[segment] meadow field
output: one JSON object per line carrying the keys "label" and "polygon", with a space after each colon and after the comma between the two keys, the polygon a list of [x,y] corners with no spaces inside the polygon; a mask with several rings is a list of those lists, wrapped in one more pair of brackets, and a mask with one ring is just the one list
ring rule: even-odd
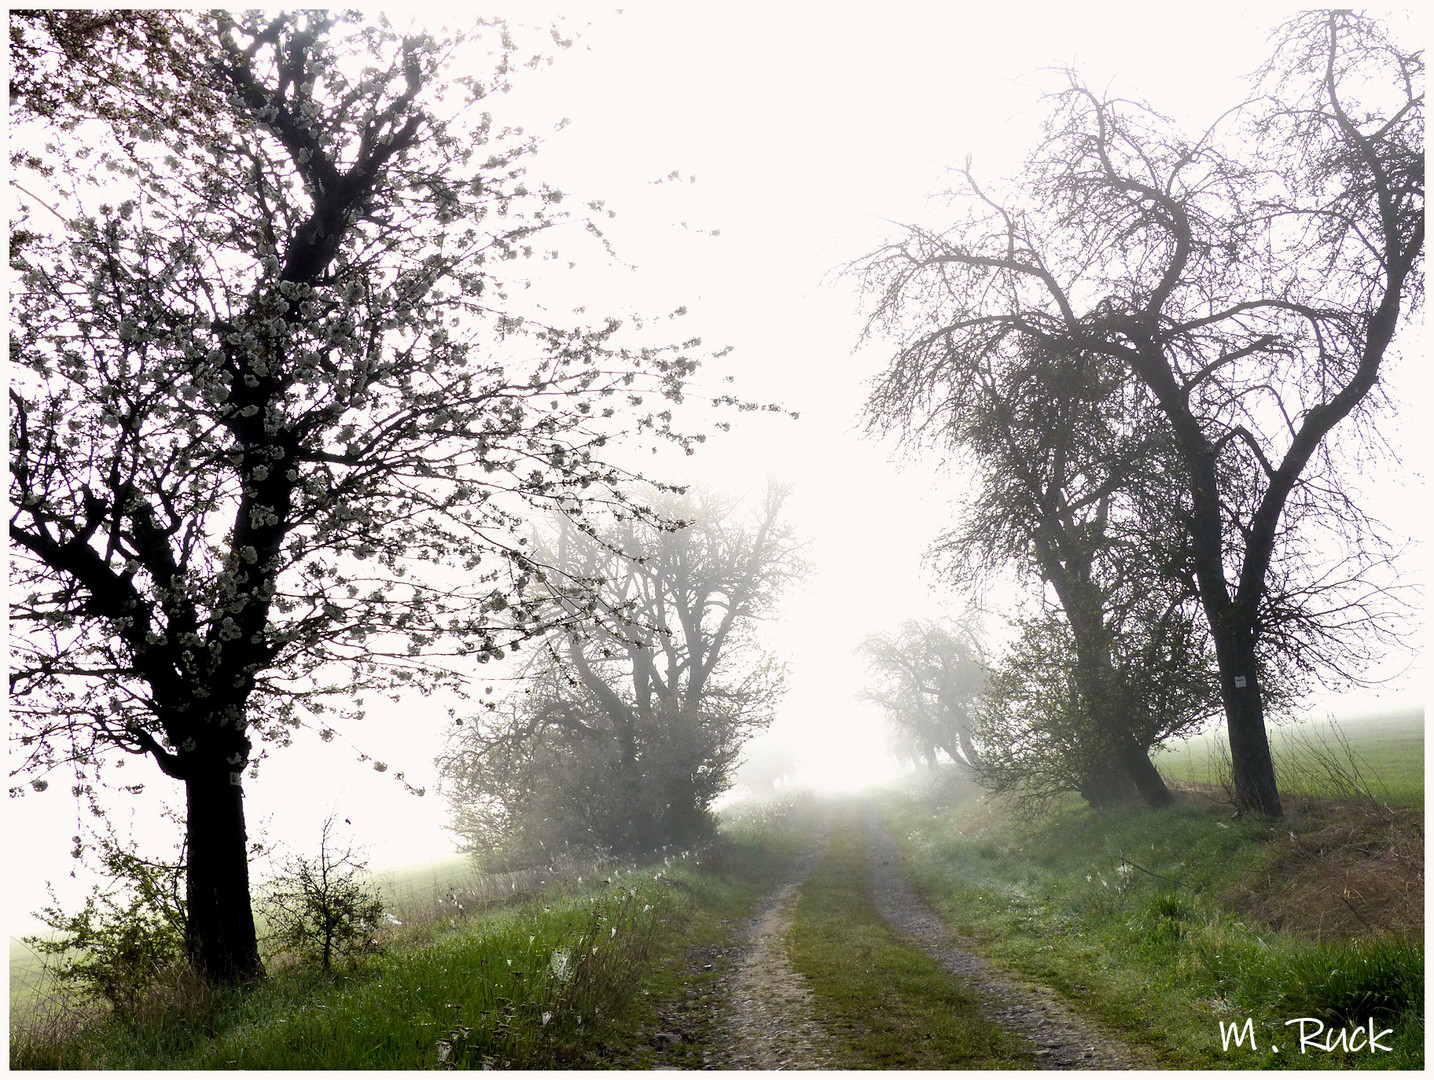
{"label": "meadow field", "polygon": [[[1310,717],[1296,722],[1271,725],[1270,734],[1271,749],[1282,793],[1297,796],[1372,798],[1394,806],[1422,807],[1424,798],[1424,710],[1419,708],[1336,717]],[[1222,789],[1229,774],[1226,735],[1221,725],[1155,754],[1154,760],[1163,775],[1172,782]]]}

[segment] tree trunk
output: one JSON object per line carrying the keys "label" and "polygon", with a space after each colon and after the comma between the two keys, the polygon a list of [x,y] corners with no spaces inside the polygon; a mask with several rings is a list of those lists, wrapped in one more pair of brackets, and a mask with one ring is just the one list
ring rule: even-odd
{"label": "tree trunk", "polygon": [[1121,762],[1109,759],[1088,766],[1077,791],[1093,810],[1109,809],[1128,802],[1135,791],[1133,781]]}
{"label": "tree trunk", "polygon": [[1262,704],[1257,691],[1242,695],[1245,699],[1232,705],[1227,703],[1226,714],[1230,743],[1236,806],[1242,810],[1259,813],[1274,818],[1282,817],[1283,812],[1263,718]]}
{"label": "tree trunk", "polygon": [[[1125,726],[1120,679],[1109,659],[1109,650],[1103,620],[1090,617],[1101,610],[1093,602],[1082,606],[1071,605],[1077,617],[1068,616],[1076,642],[1077,661],[1076,680],[1092,725],[1086,737],[1099,749],[1100,760],[1089,767],[1080,787],[1081,796],[1095,809],[1109,808],[1129,801],[1136,793],[1149,805],[1153,805],[1147,792],[1152,788],[1149,777],[1136,759],[1143,760],[1145,769],[1155,772],[1144,749]],[[1154,780],[1163,789],[1164,785],[1156,773]]]}
{"label": "tree trunk", "polygon": [[186,778],[187,812],[187,945],[191,968],[209,983],[225,985],[261,979],[265,973],[259,954],[249,892],[248,851],[239,767],[221,761]]}
{"label": "tree trunk", "polygon": [[1216,635],[1223,702],[1230,744],[1235,802],[1239,810],[1279,818],[1283,813],[1264,721],[1262,694],[1257,675],[1255,654],[1251,635],[1236,631]]}
{"label": "tree trunk", "polygon": [[1133,783],[1141,798],[1147,807],[1154,809],[1168,805],[1173,801],[1173,796],[1149,756],[1148,750],[1136,737],[1124,735],[1118,748],[1123,770]]}
{"label": "tree trunk", "polygon": [[1220,693],[1225,700],[1225,724],[1230,734],[1230,758],[1235,786],[1235,807],[1274,818],[1280,818],[1286,812],[1279,799],[1279,787],[1275,785],[1275,761],[1269,752],[1269,736],[1265,732],[1265,703],[1260,696],[1259,678],[1255,675],[1255,649],[1242,647],[1239,660],[1232,664],[1220,664]]}
{"label": "tree trunk", "polygon": [[957,735],[959,746],[967,762],[973,769],[978,767],[981,763],[981,758],[968,727],[964,725],[958,728]]}

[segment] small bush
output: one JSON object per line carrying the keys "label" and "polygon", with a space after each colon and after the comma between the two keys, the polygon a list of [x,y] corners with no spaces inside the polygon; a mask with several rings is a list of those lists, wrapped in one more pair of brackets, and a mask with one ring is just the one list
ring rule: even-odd
{"label": "small bush", "polygon": [[100,863],[110,878],[109,885],[96,888],[79,913],[66,913],[55,904],[36,914],[51,928],[51,935],[25,937],[24,942],[40,956],[48,972],[59,983],[109,1003],[119,1013],[130,1013],[151,989],[184,964],[186,956],[186,918],[183,883],[184,863],[152,863],[122,848],[112,835],[99,839]]}
{"label": "small bush", "polygon": [[378,950],[377,932],[386,910],[381,896],[362,879],[367,864],[354,856],[351,849],[336,851],[333,842],[333,817],[324,822],[317,859],[295,856],[285,863],[279,876],[268,885],[260,906],[268,926],[267,941],[276,950],[319,965],[326,972],[333,972],[336,961],[353,961],[357,956]]}
{"label": "small bush", "polygon": [[1200,918],[1192,899],[1172,891],[1156,893],[1148,899],[1142,912],[1131,920],[1129,928],[1151,945],[1173,947],[1183,940],[1192,927]]}
{"label": "small bush", "polygon": [[520,945],[518,966],[496,969],[513,981],[508,995],[494,998],[494,1008],[473,1015],[452,1003],[453,1020],[437,1043],[437,1065],[445,1069],[533,1068],[562,1062],[582,1044],[627,1009],[642,989],[659,932],[659,914],[652,905],[655,898],[632,888],[597,898],[585,917],[573,921],[561,937],[538,944],[536,935],[530,937],[526,957]]}
{"label": "small bush", "polygon": [[637,991],[652,948],[656,929],[651,904],[633,889],[596,905],[588,922],[578,930],[565,950],[566,960],[561,962],[562,973],[554,969],[554,960],[550,960],[549,973],[554,984],[554,1021],[581,1025],[583,1016],[591,1018],[614,1012]]}

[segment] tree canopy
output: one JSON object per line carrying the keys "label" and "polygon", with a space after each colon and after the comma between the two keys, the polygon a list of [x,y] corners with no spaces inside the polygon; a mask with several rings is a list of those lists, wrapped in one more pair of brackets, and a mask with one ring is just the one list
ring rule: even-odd
{"label": "tree canopy", "polygon": [[443,767],[456,830],[471,850],[539,862],[573,851],[639,854],[667,845],[689,845],[711,830],[710,805],[729,785],[744,741],[770,724],[781,689],[780,672],[755,635],[759,622],[772,614],[783,590],[802,570],[795,536],[781,515],[786,493],[773,485],[759,507],[747,511],[708,491],[659,501],[663,516],[681,525],[669,530],[632,518],[581,528],[562,518],[535,545],[564,576],[593,586],[587,611],[579,611],[570,589],[555,587],[550,598],[556,628],[525,668],[513,695],[456,731]]}

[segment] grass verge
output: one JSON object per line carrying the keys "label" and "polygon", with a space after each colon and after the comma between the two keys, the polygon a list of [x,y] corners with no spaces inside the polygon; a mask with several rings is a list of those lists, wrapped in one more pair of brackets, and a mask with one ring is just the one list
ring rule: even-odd
{"label": "grass verge", "polygon": [[869,845],[861,825],[857,805],[849,802],[836,812],[830,847],[802,888],[793,921],[793,962],[807,979],[828,1029],[841,1043],[845,1067],[886,1069],[1015,1068],[1030,1065],[1016,1038],[979,1014],[975,998],[963,990],[927,954],[913,947],[881,918],[870,898]]}
{"label": "grass verge", "polygon": [[[912,878],[945,921],[998,961],[1060,990],[1081,1008],[1156,1050],[1169,1063],[1188,1068],[1422,1068],[1424,1034],[1422,925],[1364,927],[1362,933],[1320,934],[1311,931],[1347,898],[1327,895],[1282,931],[1259,923],[1252,914],[1252,897],[1271,898],[1293,876],[1295,861],[1307,867],[1327,855],[1300,837],[1308,821],[1296,811],[1280,823],[1230,818],[1210,805],[1181,804],[1159,812],[1136,810],[1098,814],[1071,805],[1036,823],[1021,823],[988,804],[970,800],[935,813],[927,802],[894,800],[886,805],[894,834],[901,837]],[[1346,860],[1364,844],[1368,870],[1388,845],[1389,819],[1363,819],[1352,809],[1337,852]],[[1340,808],[1320,805],[1315,817],[1326,834]],[[1250,1036],[1234,1046],[1229,1032],[1246,1028]],[[1422,840],[1422,821],[1401,823]],[[1382,1049],[1367,1046],[1372,1024]],[[1422,894],[1422,857],[1416,873]]]}
{"label": "grass verge", "polygon": [[585,1068],[644,1063],[648,1037],[686,976],[688,943],[747,913],[790,857],[796,829],[765,820],[748,824],[692,859],[674,859],[602,881],[404,930],[386,951],[333,978],[303,967],[276,969],[259,988],[211,992],[178,977],[131,1016],[95,1016],[94,1011],[35,1016],[25,1027],[11,1027],[11,1068],[116,1069],[304,1069]]}

